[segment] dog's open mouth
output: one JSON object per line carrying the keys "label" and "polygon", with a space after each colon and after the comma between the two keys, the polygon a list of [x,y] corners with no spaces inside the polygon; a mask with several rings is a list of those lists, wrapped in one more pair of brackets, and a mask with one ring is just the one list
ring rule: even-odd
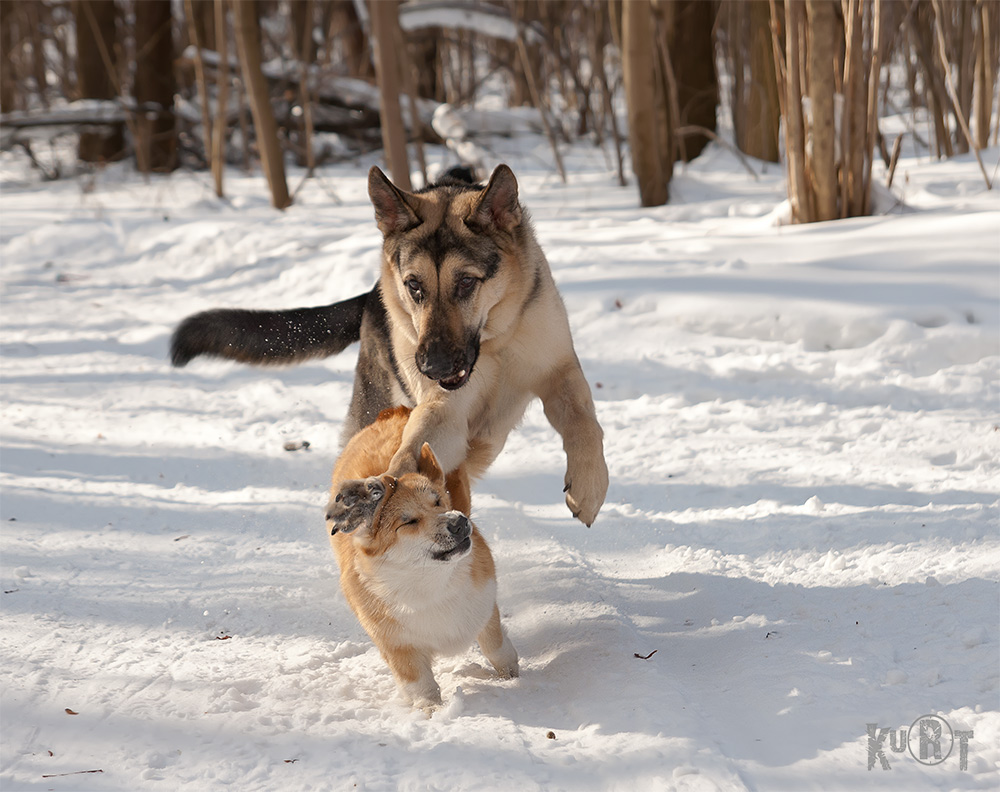
{"label": "dog's open mouth", "polygon": [[450,377],[439,379],[438,382],[441,387],[447,390],[457,390],[466,384],[471,374],[471,368],[463,368],[456,374]]}
{"label": "dog's open mouth", "polygon": [[435,560],[447,560],[457,555],[463,554],[471,548],[471,537],[466,537],[460,541],[453,547],[448,550],[434,553],[432,556]]}

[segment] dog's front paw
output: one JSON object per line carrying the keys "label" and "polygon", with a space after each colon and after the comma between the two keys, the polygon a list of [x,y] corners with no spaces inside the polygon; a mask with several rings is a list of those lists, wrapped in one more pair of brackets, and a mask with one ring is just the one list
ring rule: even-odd
{"label": "dog's front paw", "polygon": [[564,488],[566,505],[574,516],[589,527],[594,522],[606,496],[609,480],[607,467],[603,456],[599,456],[595,459],[589,459],[587,463],[569,464],[566,474]]}
{"label": "dog's front paw", "polygon": [[404,699],[416,710],[421,710],[429,717],[436,711],[442,707],[442,699],[440,689],[436,682],[432,679],[402,685],[400,691]]}
{"label": "dog's front paw", "polygon": [[386,493],[386,484],[378,477],[370,477],[366,479],[349,480],[342,483],[337,493],[332,495],[327,507],[326,519],[331,535],[338,532],[350,533],[372,522],[376,510]]}

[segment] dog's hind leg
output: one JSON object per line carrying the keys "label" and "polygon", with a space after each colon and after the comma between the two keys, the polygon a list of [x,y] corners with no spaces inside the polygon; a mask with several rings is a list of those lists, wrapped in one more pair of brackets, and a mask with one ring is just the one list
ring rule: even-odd
{"label": "dog's hind leg", "polygon": [[519,674],[519,660],[517,652],[502,626],[498,607],[494,604],[493,612],[487,624],[480,633],[477,640],[483,653],[493,666],[501,678],[516,678]]}

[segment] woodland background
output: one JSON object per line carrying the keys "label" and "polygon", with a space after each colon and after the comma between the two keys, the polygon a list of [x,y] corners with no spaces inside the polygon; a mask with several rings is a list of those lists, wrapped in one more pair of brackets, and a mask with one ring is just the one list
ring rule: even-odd
{"label": "woodland background", "polygon": [[[223,164],[261,165],[278,209],[294,201],[283,164],[289,156],[309,170],[383,146],[394,182],[408,189],[416,172],[428,179],[422,144],[446,142],[458,159],[483,171],[488,158],[476,137],[538,129],[551,141],[554,168],[566,179],[559,148],[583,137],[604,148],[623,185],[634,176],[643,206],[665,204],[675,162],[692,160],[717,134],[720,102],[731,110],[732,139],[721,142],[752,158],[785,163],[792,216],[797,223],[868,214],[872,209],[871,161],[882,157],[891,183],[903,135],[888,139],[879,130],[878,117],[909,107],[912,143],[941,158],[978,150],[997,140],[998,70],[1000,66],[1000,2],[993,0],[515,0],[489,2],[354,0],[6,0],[1,3],[3,69],[0,75],[3,147],[22,146],[49,179],[128,156],[142,173],[212,168],[217,195],[225,195]],[[79,134],[78,164],[39,156],[46,144],[63,134]]]}
{"label": "woodland background", "polygon": [[[0,208],[0,789],[141,792],[520,789],[524,792],[974,790],[1000,789],[1000,492],[1000,233],[997,169],[997,2],[489,3],[0,2],[3,24]],[[429,179],[460,160],[484,174],[499,161],[511,165],[566,309],[602,428],[611,483],[598,523],[585,530],[563,506],[564,451],[540,404],[534,402],[474,494],[474,520],[495,554],[502,617],[523,661],[519,680],[496,681],[476,648],[437,664],[446,707],[428,720],[394,698],[391,674],[343,599],[323,520],[326,491],[355,377],[355,352],[267,369],[206,360],[178,370],[169,363],[169,339],[182,316],[224,305],[255,309],[325,304],[371,290],[382,265],[382,241],[365,188],[368,168],[389,158],[395,180],[422,186],[421,144]],[[926,712],[973,736],[936,768],[922,764],[899,737]],[[887,729],[884,771],[870,754],[869,726]],[[828,212],[847,215],[868,209],[872,216],[787,226]]]}

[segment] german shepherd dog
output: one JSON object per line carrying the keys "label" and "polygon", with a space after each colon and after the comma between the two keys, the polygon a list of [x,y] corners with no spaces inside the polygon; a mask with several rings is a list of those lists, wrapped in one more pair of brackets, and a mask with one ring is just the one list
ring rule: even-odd
{"label": "german shepherd dog", "polygon": [[334,469],[326,518],[340,572],[340,582],[347,601],[391,669],[401,694],[411,705],[429,712],[442,702],[432,668],[434,657],[464,652],[475,640],[501,678],[518,677],[518,655],[502,626],[496,602],[495,566],[488,545],[468,517],[469,481],[461,465],[446,478],[429,445],[423,443],[415,471],[396,478],[384,472],[403,437],[410,409],[401,406],[385,412],[348,442]]}
{"label": "german shepherd dog", "polygon": [[190,316],[179,325],[172,339],[172,363],[181,367],[200,354],[257,364],[284,364],[338,353],[354,341],[361,340],[352,399],[344,429],[345,440],[375,420],[382,410],[403,404],[414,409],[388,472],[396,475],[414,468],[423,444],[429,442],[445,472],[464,464],[469,475],[477,479],[495,459],[532,398],[540,397],[548,420],[561,435],[566,456],[565,501],[573,514],[588,526],[594,521],[607,493],[608,474],[603,452],[603,437],[588,384],[574,350],[566,311],[525,209],[519,204],[517,180],[508,166],[498,165],[485,188],[451,172],[435,184],[413,193],[400,190],[375,166],[369,171],[368,188],[378,226],[384,236],[381,277],[370,292],[326,306],[282,311],[213,310]]}

